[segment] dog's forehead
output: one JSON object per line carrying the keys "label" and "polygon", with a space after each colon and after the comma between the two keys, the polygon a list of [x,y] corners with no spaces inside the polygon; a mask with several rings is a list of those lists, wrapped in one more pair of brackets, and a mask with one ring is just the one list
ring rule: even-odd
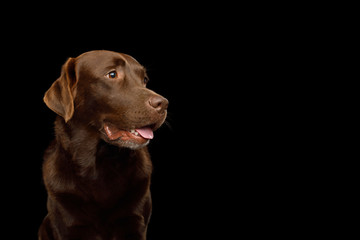
{"label": "dog's forehead", "polygon": [[143,70],[143,67],[136,59],[129,55],[122,53],[115,52],[103,50],[99,50],[95,51],[91,51],[83,54],[78,57],[77,58],[79,64],[84,64],[89,67],[92,68],[96,68],[113,67],[121,65],[124,66],[124,65],[128,65],[133,68],[142,68]]}

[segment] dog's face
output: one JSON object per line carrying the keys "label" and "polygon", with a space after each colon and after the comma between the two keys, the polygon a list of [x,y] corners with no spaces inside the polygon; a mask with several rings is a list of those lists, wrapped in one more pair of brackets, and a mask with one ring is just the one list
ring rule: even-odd
{"label": "dog's face", "polygon": [[67,121],[77,121],[96,130],[100,137],[107,142],[118,146],[134,149],[140,148],[148,144],[153,137],[153,131],[160,127],[165,120],[167,113],[168,100],[145,87],[149,79],[148,78],[145,68],[129,55],[107,51],[92,51],[83,54],[76,58],[71,58],[64,64],[61,77],[55,82],[45,95],[44,100],[47,105]]}

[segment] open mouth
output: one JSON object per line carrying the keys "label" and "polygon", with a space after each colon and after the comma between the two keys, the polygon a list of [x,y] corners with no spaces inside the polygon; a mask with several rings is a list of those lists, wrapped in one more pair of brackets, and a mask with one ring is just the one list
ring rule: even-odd
{"label": "open mouth", "polygon": [[112,124],[108,123],[104,123],[104,130],[109,140],[134,141],[132,142],[143,143],[144,143],[151,139],[153,139],[154,135],[151,126],[147,126],[140,128],[138,128],[127,130],[118,129],[117,127]]}

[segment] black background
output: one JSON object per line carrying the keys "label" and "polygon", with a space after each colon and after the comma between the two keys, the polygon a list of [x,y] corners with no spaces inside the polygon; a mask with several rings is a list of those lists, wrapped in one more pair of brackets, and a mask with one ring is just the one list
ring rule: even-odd
{"label": "black background", "polygon": [[[86,51],[102,49],[126,53],[131,55],[147,68],[150,79],[148,87],[167,98],[169,102],[167,124],[155,132],[155,137],[149,146],[154,166],[152,181],[153,212],[148,231],[148,239],[204,239],[209,238],[228,239],[248,236],[306,236],[308,231],[314,229],[322,211],[320,203],[316,200],[318,185],[313,186],[309,183],[317,169],[310,161],[307,148],[314,149],[315,144],[303,141],[307,118],[293,110],[299,108],[299,102],[295,99],[303,74],[295,65],[307,66],[300,57],[306,55],[304,39],[292,29],[296,28],[297,21],[287,24],[288,16],[277,17],[267,10],[266,6],[251,8],[244,6],[200,6],[184,5],[168,6],[161,11],[141,11],[136,7],[125,9],[121,6],[108,6],[93,10],[69,8],[69,3],[48,8],[37,17],[37,12],[24,10],[22,17],[5,28],[3,36],[2,125],[4,142],[3,149],[2,186],[3,209],[7,232],[16,236],[21,233],[27,239],[36,239],[38,227],[46,214],[46,195],[41,173],[42,155],[53,137],[53,122],[56,116],[42,101],[44,93],[59,76],[62,64],[70,57],[75,57]],[[310,212],[313,207],[321,209]]]}
{"label": "black background", "polygon": [[149,146],[154,166],[152,181],[153,213],[148,232],[148,239],[201,239],[206,236],[223,236],[233,220],[229,219],[228,213],[235,214],[236,206],[230,206],[239,189],[230,186],[230,181],[238,177],[232,173],[240,158],[230,155],[230,150],[240,140],[237,133],[234,140],[229,137],[229,133],[235,129],[229,122],[229,117],[239,110],[229,109],[232,89],[236,87],[238,78],[228,79],[225,73],[227,68],[232,68],[226,62],[234,49],[226,49],[226,42],[219,42],[213,38],[223,30],[205,29],[199,25],[190,31],[190,25],[168,25],[162,22],[159,28],[140,26],[138,31],[129,31],[115,25],[106,28],[102,25],[83,25],[59,26],[51,25],[49,29],[44,22],[23,23],[29,30],[22,26],[21,32],[14,26],[9,32],[8,45],[11,52],[2,56],[7,59],[6,74],[6,82],[3,88],[3,119],[4,134],[7,140],[4,150],[8,159],[3,169],[5,209],[11,209],[11,214],[7,218],[7,229],[14,233],[18,231],[29,239],[36,239],[38,227],[46,214],[46,193],[42,180],[41,167],[43,153],[54,136],[53,129],[54,113],[46,107],[42,99],[45,92],[59,76],[62,64],[70,57],[75,57],[86,51],[102,49],[126,53],[134,57],[147,68],[150,79],[148,87],[167,98],[170,102],[167,123],[155,133],[155,137]]}

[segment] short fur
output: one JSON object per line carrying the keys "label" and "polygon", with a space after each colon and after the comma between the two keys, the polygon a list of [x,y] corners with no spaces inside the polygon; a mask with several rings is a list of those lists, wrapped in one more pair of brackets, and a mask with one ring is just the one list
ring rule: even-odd
{"label": "short fur", "polygon": [[[148,140],[132,136],[128,131],[146,126],[155,131],[165,121],[168,103],[166,99],[146,88],[147,77],[145,69],[133,58],[128,55],[103,50],[87,52],[76,58],[70,58],[63,66],[61,76],[57,79],[46,93],[44,99],[47,106],[58,114],[55,123],[55,139],[46,151],[43,166],[43,177],[48,196],[47,207],[48,213],[39,229],[39,240],[68,240],[72,239],[95,240],[126,240],[145,240],[147,227],[151,213],[150,177],[152,170],[152,165],[147,148]],[[117,139],[112,139],[106,129],[106,125],[115,132],[124,132],[124,136]],[[109,72],[116,72],[116,77],[112,78]]]}

